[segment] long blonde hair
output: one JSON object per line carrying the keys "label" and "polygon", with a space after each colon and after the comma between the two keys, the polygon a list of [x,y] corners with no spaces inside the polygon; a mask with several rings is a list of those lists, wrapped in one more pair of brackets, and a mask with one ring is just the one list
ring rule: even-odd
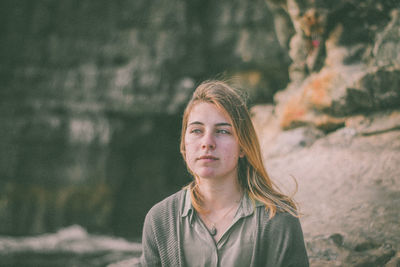
{"label": "long blonde hair", "polygon": [[[239,159],[238,166],[238,178],[240,186],[246,191],[253,202],[256,200],[264,204],[271,218],[276,214],[277,210],[287,212],[295,216],[298,216],[296,204],[292,198],[282,193],[270,178],[264,166],[259,143],[246,103],[241,94],[226,83],[221,81],[206,81],[199,85],[196,89],[183,114],[180,148],[179,149],[186,163],[185,138],[189,115],[194,105],[200,102],[205,102],[213,104],[218,108],[226,112],[231,119],[238,143],[245,156]],[[196,178],[186,188],[190,188],[192,203],[195,209],[200,212],[205,212],[202,208],[202,197],[198,189],[196,176],[188,167],[188,171]]]}

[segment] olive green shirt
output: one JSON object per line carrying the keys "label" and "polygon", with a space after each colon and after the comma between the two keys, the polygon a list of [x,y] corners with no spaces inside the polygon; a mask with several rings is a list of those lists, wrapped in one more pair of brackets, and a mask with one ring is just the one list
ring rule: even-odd
{"label": "olive green shirt", "polygon": [[185,259],[186,266],[222,266],[237,267],[250,266],[251,255],[253,254],[255,234],[254,227],[255,223],[254,221],[256,217],[252,216],[256,207],[264,205],[258,202],[255,207],[249,198],[246,193],[241,201],[231,224],[221,237],[217,243],[215,241],[193,207],[191,202],[190,193],[186,191],[183,211],[182,216],[183,248],[183,252]]}
{"label": "olive green shirt", "polygon": [[189,196],[184,189],[156,204],[148,213],[144,223],[142,244],[143,250],[139,266],[220,266],[224,267],[239,266],[251,266],[255,267],[262,266],[274,267],[285,266],[307,267],[309,265],[299,219],[285,212],[278,212],[271,220],[264,206],[256,202],[254,207],[247,195],[242,200],[232,224],[216,244],[213,239],[194,211]]}

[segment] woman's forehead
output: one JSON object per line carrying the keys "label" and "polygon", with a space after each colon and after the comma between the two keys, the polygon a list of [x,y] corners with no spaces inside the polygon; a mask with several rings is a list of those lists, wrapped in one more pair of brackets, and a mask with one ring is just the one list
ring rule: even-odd
{"label": "woman's forehead", "polygon": [[229,115],[225,110],[220,107],[219,107],[212,103],[204,102],[198,102],[193,105],[188,115],[188,124],[190,124],[194,122],[194,121],[214,123],[227,123],[231,124],[231,119]]}

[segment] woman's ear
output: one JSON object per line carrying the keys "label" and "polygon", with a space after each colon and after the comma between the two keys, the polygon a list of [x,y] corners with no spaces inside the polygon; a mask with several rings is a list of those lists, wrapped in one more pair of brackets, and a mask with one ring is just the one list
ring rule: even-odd
{"label": "woman's ear", "polygon": [[240,158],[244,158],[245,156],[245,154],[242,148],[240,148],[239,155]]}

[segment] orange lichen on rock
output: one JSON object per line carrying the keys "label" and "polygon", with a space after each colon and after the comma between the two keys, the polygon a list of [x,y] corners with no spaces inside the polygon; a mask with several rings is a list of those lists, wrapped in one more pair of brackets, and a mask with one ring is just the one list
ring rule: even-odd
{"label": "orange lichen on rock", "polygon": [[303,93],[308,106],[315,109],[320,110],[324,109],[331,106],[332,100],[330,94],[332,87],[334,81],[335,73],[329,72],[325,72],[327,73],[322,73],[318,75],[305,86]]}
{"label": "orange lichen on rock", "polygon": [[345,121],[341,118],[336,118],[323,113],[332,105],[332,99],[331,94],[335,87],[335,82],[337,77],[337,73],[332,71],[324,71],[312,77],[305,83],[297,94],[290,97],[290,98],[283,106],[280,118],[280,124],[283,129],[289,129],[305,125],[312,125],[326,132],[328,132],[343,126]]}
{"label": "orange lichen on rock", "polygon": [[286,104],[283,110],[281,118],[281,122],[280,124],[283,129],[288,129],[293,128],[298,126],[304,118],[307,112],[307,108],[301,96],[297,96],[292,98],[286,103]]}

